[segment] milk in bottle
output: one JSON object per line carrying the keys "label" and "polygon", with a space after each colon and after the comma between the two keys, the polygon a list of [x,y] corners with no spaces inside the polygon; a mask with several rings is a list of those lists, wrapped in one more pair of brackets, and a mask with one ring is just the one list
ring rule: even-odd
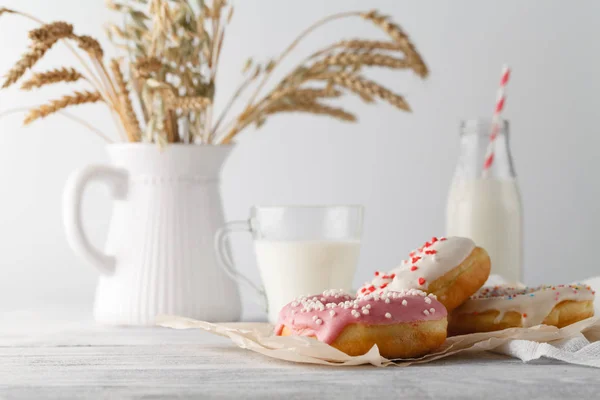
{"label": "milk in bottle", "polygon": [[508,141],[508,121],[501,121],[501,128],[498,136],[494,143],[494,161],[485,177],[481,176],[491,128],[491,120],[469,120],[462,123],[460,141],[460,154],[454,178],[450,189],[447,206],[447,235],[469,237],[489,252],[492,264],[492,274],[498,274],[511,282],[519,282],[522,278],[523,238],[522,227],[522,206]]}

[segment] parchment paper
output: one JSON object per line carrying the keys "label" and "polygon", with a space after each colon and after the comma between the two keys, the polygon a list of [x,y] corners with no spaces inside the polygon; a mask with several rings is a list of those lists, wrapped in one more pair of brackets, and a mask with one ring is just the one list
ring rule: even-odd
{"label": "parchment paper", "polygon": [[[365,355],[352,357],[316,339],[303,337],[281,337],[272,335],[273,326],[266,323],[239,323],[217,324],[173,316],[160,316],[157,322],[160,326],[178,329],[201,329],[214,334],[230,338],[238,347],[259,353],[272,358],[294,362],[338,366],[349,366],[369,364],[380,367],[393,365],[402,366],[429,362],[463,352],[479,352],[497,349],[500,353],[515,356],[526,361],[548,355],[537,347],[534,354],[522,354],[526,345],[540,343],[550,343],[546,350],[550,355],[555,350],[563,350],[552,346],[552,343],[563,344],[574,340],[582,346],[587,345],[600,348],[600,343],[592,343],[600,340],[600,317],[590,318],[560,329],[552,326],[541,325],[529,328],[513,328],[495,332],[471,334],[448,338],[442,347],[435,352],[419,358],[390,360],[381,356],[376,345]],[[589,353],[586,359],[578,362],[575,351],[573,357],[553,357],[567,362],[600,367],[600,358],[589,361]]]}

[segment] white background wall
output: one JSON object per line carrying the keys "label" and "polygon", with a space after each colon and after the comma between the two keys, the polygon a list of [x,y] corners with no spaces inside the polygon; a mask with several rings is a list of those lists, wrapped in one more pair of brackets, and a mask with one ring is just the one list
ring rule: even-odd
{"label": "white background wall", "polygon": [[[431,68],[431,78],[423,83],[407,72],[374,71],[371,75],[406,95],[415,112],[410,116],[385,105],[368,107],[349,99],[343,104],[360,113],[360,124],[350,125],[318,117],[282,116],[271,119],[261,131],[245,131],[223,172],[223,193],[227,219],[243,219],[251,205],[259,203],[364,203],[367,210],[363,247],[356,283],[364,281],[373,269],[393,266],[409,250],[431,236],[443,234],[446,196],[458,151],[458,125],[461,118],[491,114],[500,65],[507,61],[513,68],[506,114],[512,122],[512,145],[525,208],[525,281],[530,284],[565,282],[600,274],[596,249],[600,211],[597,194],[600,184],[598,168],[600,89],[600,57],[598,52],[600,1],[432,1],[407,1],[377,0],[367,4],[390,14],[409,32]],[[97,272],[74,256],[64,238],[61,221],[61,193],[68,174],[78,166],[106,161],[102,141],[62,117],[53,117],[23,129],[20,116],[0,118],[0,290],[0,309],[11,309],[51,304],[66,304],[90,307]],[[241,65],[250,54],[261,60],[277,54],[297,33],[320,16],[344,10],[363,9],[367,2],[356,0],[303,1],[239,0],[226,40],[218,84],[222,102],[237,84]],[[100,0],[3,0],[1,5],[30,12],[47,21],[62,19],[74,23],[78,32],[101,37],[103,22],[113,17]],[[0,71],[7,71],[25,49],[28,31],[34,24],[5,14],[0,19]],[[298,48],[302,54],[340,38],[361,36],[384,37],[379,31],[356,19],[322,28]],[[86,201],[85,218],[92,240],[102,243],[111,209],[104,188],[94,188]],[[64,86],[24,95],[15,89],[0,91],[0,110],[38,103],[67,91]],[[80,114],[103,130],[114,134],[114,128],[102,106],[82,107]],[[257,277],[249,240],[240,239],[234,250],[242,270]],[[40,67],[58,66],[73,59],[63,48],[54,49]],[[107,53],[114,55],[107,40],[102,37]]]}

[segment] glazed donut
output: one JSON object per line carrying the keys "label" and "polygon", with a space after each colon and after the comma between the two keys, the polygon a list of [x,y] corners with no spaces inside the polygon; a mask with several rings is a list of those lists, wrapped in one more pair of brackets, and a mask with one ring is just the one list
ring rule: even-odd
{"label": "glazed donut", "polygon": [[330,290],[316,296],[300,297],[288,304],[280,311],[278,323],[275,329],[275,334],[281,336],[304,336],[313,337],[332,346],[349,355],[354,356],[365,354],[376,344],[381,355],[387,358],[406,358],[424,355],[439,347],[446,340],[447,324],[447,313],[444,307],[434,296],[418,290],[410,290],[399,292],[388,292],[382,295],[372,294],[359,298],[355,298],[340,291]]}
{"label": "glazed donut", "polygon": [[484,284],[490,274],[490,259],[487,253],[483,248],[477,247],[471,239],[460,237],[439,238],[433,237],[430,242],[426,242],[422,247],[411,252],[408,260],[403,260],[401,265],[386,274],[376,271],[374,279],[359,289],[357,296],[361,296],[371,293],[382,293],[388,290],[395,291],[410,289],[418,289],[436,295],[438,300],[444,305],[449,312],[464,302]]}
{"label": "glazed donut", "polygon": [[449,318],[449,334],[454,335],[493,331],[516,327],[529,327],[543,324],[556,326],[560,328],[594,315],[593,301],[595,292],[588,286],[578,285],[558,285],[556,286],[543,286],[527,288],[515,288],[503,286],[486,287],[482,288],[464,304],[453,312]]}

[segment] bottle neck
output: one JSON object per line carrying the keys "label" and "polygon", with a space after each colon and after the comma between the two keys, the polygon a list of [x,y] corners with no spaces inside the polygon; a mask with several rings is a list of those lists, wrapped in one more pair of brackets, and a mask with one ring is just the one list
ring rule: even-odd
{"label": "bottle neck", "polygon": [[478,179],[484,177],[484,165],[490,144],[493,155],[493,160],[485,176],[492,179],[506,180],[515,178],[515,172],[509,145],[509,126],[508,121],[502,120],[497,131],[497,135],[493,143],[489,142],[493,127],[491,120],[479,119],[481,120],[467,120],[462,122],[460,136],[460,152],[459,159],[455,175],[456,179]]}

